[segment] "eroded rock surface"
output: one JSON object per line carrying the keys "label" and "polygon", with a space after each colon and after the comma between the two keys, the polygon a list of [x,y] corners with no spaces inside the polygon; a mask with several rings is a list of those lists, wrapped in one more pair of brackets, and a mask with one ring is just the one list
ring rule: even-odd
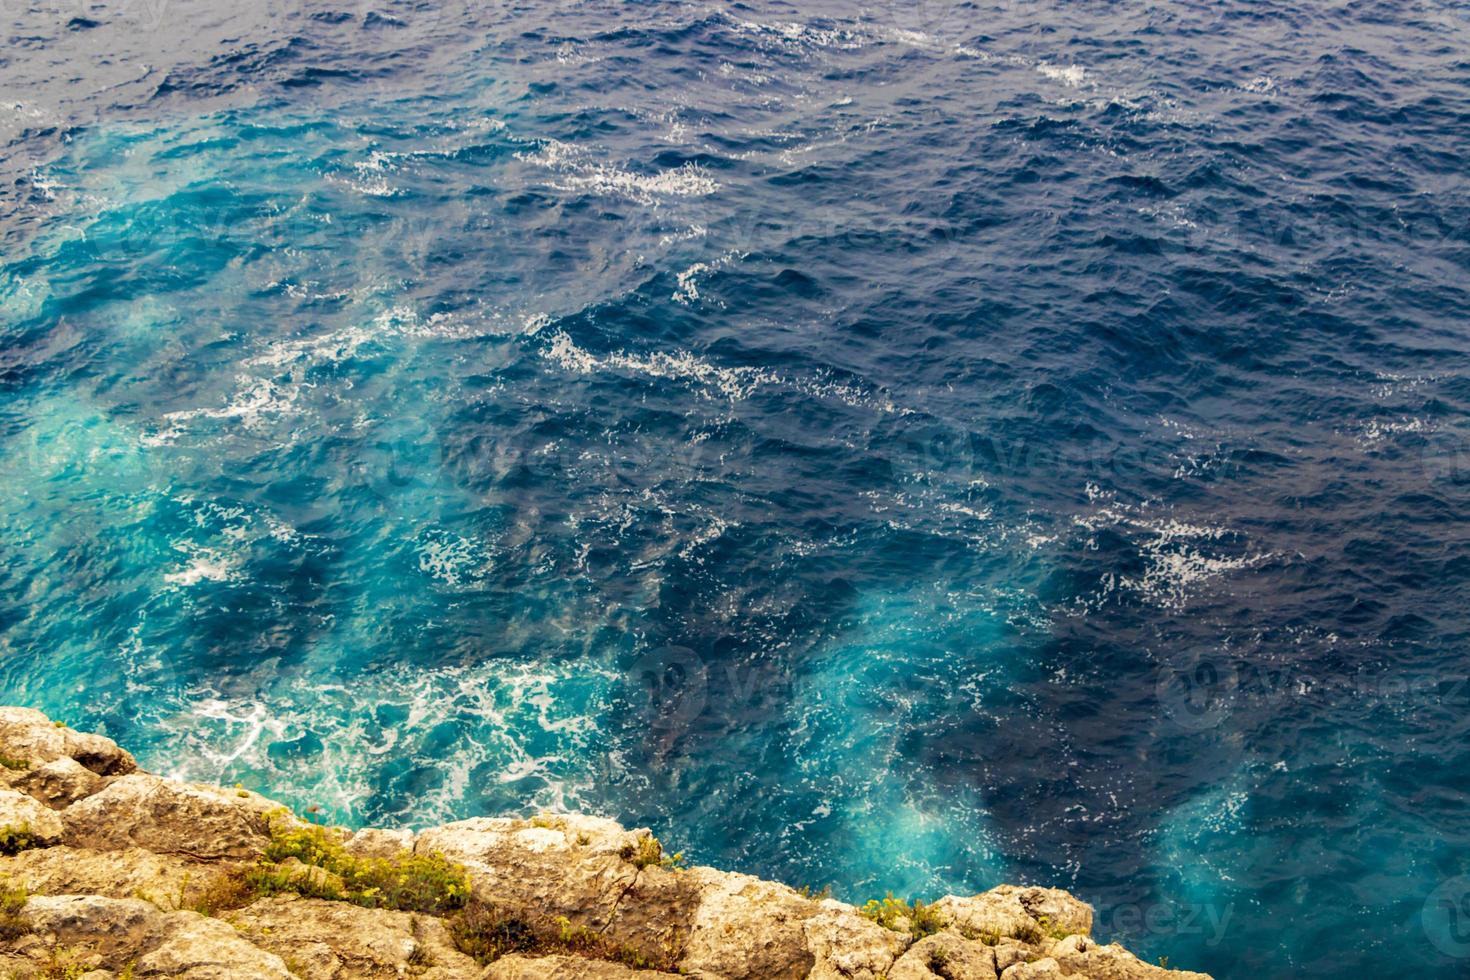
{"label": "eroded rock surface", "polygon": [[1209,980],[1144,963],[1121,947],[1091,940],[1092,908],[1058,889],[1002,886],[980,895],[946,897],[921,910],[901,906],[884,916],[742,874],[681,866],[643,829],[628,830],[607,819],[573,814],[467,820],[425,830],[339,830],[306,825],[263,796],[241,790],[182,783],[139,771],[131,755],[103,736],[74,732],[27,708],[0,708],[0,830],[8,853],[0,857],[0,975],[114,980],[122,976],[195,980],[397,980],[622,980],[676,973],[706,980],[1004,980]]}

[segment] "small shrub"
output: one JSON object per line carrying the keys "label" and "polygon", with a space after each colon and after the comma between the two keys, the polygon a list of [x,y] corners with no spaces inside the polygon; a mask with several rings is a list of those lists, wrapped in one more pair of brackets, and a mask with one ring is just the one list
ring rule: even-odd
{"label": "small shrub", "polygon": [[1024,923],[1011,930],[1011,936],[1025,943],[1032,945],[1038,945],[1045,941],[1046,935],[1040,927],[1029,923]]}
{"label": "small shrub", "polygon": [[916,900],[911,903],[895,897],[889,892],[883,900],[871,899],[860,909],[861,913],[881,926],[896,931],[907,931],[915,938],[921,938],[938,932],[944,924],[934,905],[926,905]]}
{"label": "small shrub", "polygon": [[1048,916],[1042,915],[1037,919],[1038,927],[1045,936],[1058,940],[1063,939],[1072,934],[1070,931],[1054,923]]}
{"label": "small shrub", "polygon": [[796,891],[804,898],[816,901],[828,899],[832,897],[832,888],[831,884],[826,884],[819,890],[810,885],[803,885]]}
{"label": "small shrub", "polygon": [[13,771],[22,771],[30,769],[30,761],[27,759],[15,757],[0,753],[0,766]]}
{"label": "small shrub", "polygon": [[29,932],[29,927],[21,915],[29,896],[27,890],[23,887],[12,886],[8,880],[0,880],[0,940],[7,941],[15,939]]}
{"label": "small shrub", "polygon": [[[319,826],[290,826],[277,817],[269,821],[271,840],[263,855],[264,864],[248,873],[247,880],[261,894],[290,890],[311,897],[345,901],[364,906],[440,914],[462,907],[469,895],[468,878],[463,868],[436,853],[416,854],[406,851],[393,858],[364,858],[348,853],[335,833]],[[294,873],[278,865],[292,858],[319,872]]]}
{"label": "small shrub", "polygon": [[665,855],[660,841],[651,834],[639,838],[637,845],[625,844],[620,852],[620,856],[640,870],[651,865],[673,870],[685,867],[683,852],[678,852],[672,855]]}
{"label": "small shrub", "polygon": [[534,929],[523,920],[505,914],[495,907],[476,901],[471,901],[448,923],[451,938],[455,948],[484,966],[509,953],[536,951],[542,943]]}
{"label": "small shrub", "polygon": [[93,969],[89,966],[76,961],[77,954],[76,950],[58,947],[50,951],[48,958],[36,976],[37,980],[78,980]]}
{"label": "small shrub", "polygon": [[39,842],[29,827],[25,825],[4,825],[0,830],[0,854],[8,856],[39,846]]}
{"label": "small shrub", "polygon": [[216,877],[183,903],[182,908],[213,917],[225,911],[241,908],[252,903],[259,894],[250,881],[250,871],[237,870]]}
{"label": "small shrub", "polygon": [[559,917],[549,926],[540,927],[486,903],[473,900],[447,922],[455,948],[483,966],[511,953],[530,953],[540,955],[560,953],[591,959],[618,962],[635,969],[675,972],[676,955],[671,951],[661,957],[627,944],[618,944],[585,925],[574,925],[565,917]]}

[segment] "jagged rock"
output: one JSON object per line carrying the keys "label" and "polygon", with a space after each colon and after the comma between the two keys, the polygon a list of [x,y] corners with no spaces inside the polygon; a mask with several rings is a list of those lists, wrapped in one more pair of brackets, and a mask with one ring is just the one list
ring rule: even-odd
{"label": "jagged rock", "polygon": [[175,912],[166,914],[163,941],[136,960],[137,977],[160,976],[185,980],[294,980],[284,961],[278,956],[249,943],[226,923],[191,912]]}
{"label": "jagged rock", "polygon": [[82,940],[105,938],[120,941],[138,937],[160,913],[157,907],[140,899],[119,899],[90,895],[66,895],[62,896],[38,896],[30,898],[23,909],[23,917],[33,932],[54,936],[62,943],[73,944]]}
{"label": "jagged rock", "polygon": [[1037,943],[1072,934],[1090,935],[1093,914],[1090,906],[1059,889],[1001,885],[987,892],[969,897],[947,896],[935,903],[935,908],[943,919],[962,932],[1016,937]]}
{"label": "jagged rock", "polygon": [[437,851],[466,867],[474,894],[481,900],[544,928],[563,917],[573,926],[595,930],[610,942],[628,945],[647,953],[683,948],[699,898],[697,884],[684,874],[676,875],[655,864],[640,867],[633,861],[649,834],[647,830],[626,831],[614,822],[601,818],[567,815],[529,821],[501,818],[481,818],[453,823],[419,833],[414,844],[418,853]]}
{"label": "jagged rock", "polygon": [[818,913],[803,923],[803,935],[806,947],[814,955],[815,965],[809,976],[815,980],[850,978],[854,980],[883,977],[909,942],[907,938],[880,926],[855,911],[850,905],[830,900],[818,902]]}
{"label": "jagged rock", "polygon": [[56,813],[32,797],[10,789],[0,789],[0,830],[16,835],[26,831],[36,843],[49,844],[61,839],[63,832],[63,822]]}
{"label": "jagged rock", "polygon": [[1002,973],[1011,966],[1037,957],[1037,947],[1031,945],[1012,938],[1007,937],[999,939],[994,948],[997,973]]}
{"label": "jagged rock", "polygon": [[109,776],[133,772],[138,767],[132,756],[109,739],[97,734],[77,732],[54,723],[38,710],[16,707],[0,707],[0,749],[8,756],[29,761],[33,766],[65,757],[71,758],[98,775]]}
{"label": "jagged rock", "polygon": [[907,943],[905,937],[877,925],[841,902],[809,900],[783,885],[708,868],[697,868],[685,873],[699,890],[699,902],[693,917],[689,939],[678,965],[691,975],[715,978],[852,978],[862,980],[883,976]]}
{"label": "jagged rock", "polygon": [[62,756],[18,775],[11,784],[54,809],[62,809],[100,790],[105,784],[105,779],[70,756]]}
{"label": "jagged rock", "polygon": [[659,975],[629,968],[620,964],[562,955],[536,957],[514,954],[500,959],[485,969],[479,980],[644,980]]}
{"label": "jagged rock", "polygon": [[264,815],[280,806],[253,794],[176,782],[145,773],[135,773],[116,779],[100,792],[62,811],[66,843],[94,850],[118,850],[136,845],[161,854],[184,854],[207,859],[244,859],[258,854],[268,839]]}
{"label": "jagged rock", "polygon": [[944,932],[918,940],[899,959],[888,974],[888,980],[996,980],[997,974],[994,950],[978,942],[966,940],[952,933]]}
{"label": "jagged rock", "polygon": [[1001,980],[1057,980],[1064,975],[1057,961],[1050,958],[1043,958],[1035,961],[1018,964],[1007,969],[1001,976]]}
{"label": "jagged rock", "polygon": [[480,968],[468,957],[457,951],[443,922],[434,917],[380,909],[368,909],[340,902],[279,896],[257,902],[233,914],[230,919],[244,938],[298,966],[303,980],[334,980],[339,977],[382,978],[398,977],[411,969],[422,980],[446,980],[477,975]]}
{"label": "jagged rock", "polygon": [[713,869],[697,868],[688,873],[695,876],[701,899],[693,920],[692,929],[680,967],[695,976],[726,977],[736,980],[804,978],[816,967],[816,955],[808,948],[802,924],[816,914],[817,903],[802,897],[785,886],[744,875],[723,873]]}
{"label": "jagged rock", "polygon": [[1085,975],[1093,980],[1208,980],[1207,975],[1188,971],[1173,971],[1141,961],[1130,952],[1118,944],[1101,945],[1083,936],[1075,935],[1058,942],[1051,949],[1049,955],[1057,961],[1065,974]]}

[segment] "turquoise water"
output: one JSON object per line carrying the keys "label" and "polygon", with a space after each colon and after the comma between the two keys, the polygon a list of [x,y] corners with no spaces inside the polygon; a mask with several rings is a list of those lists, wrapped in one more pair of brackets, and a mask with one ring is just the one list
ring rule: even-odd
{"label": "turquoise water", "polygon": [[[1462,18],[1455,7],[911,7],[863,12],[652,4],[539,10],[300,10],[280,21],[237,10],[173,35],[142,30],[127,10],[93,28],[41,23],[8,71],[30,127],[8,135],[0,294],[0,644],[4,698],[115,736],[159,772],[243,784],[343,823],[421,826],[466,816],[570,808],[649,826],[694,860],[863,897],[977,892],[1006,879],[1062,885],[1096,904],[1101,935],[1217,976],[1463,975],[1455,909],[1470,861],[1466,808],[1466,342],[1464,154],[1470,133]],[[110,43],[109,87],[81,93],[42,54]]]}

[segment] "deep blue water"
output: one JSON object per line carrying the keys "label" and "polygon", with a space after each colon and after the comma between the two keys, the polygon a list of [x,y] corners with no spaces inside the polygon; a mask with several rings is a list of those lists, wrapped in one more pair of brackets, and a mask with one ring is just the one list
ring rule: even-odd
{"label": "deep blue water", "polygon": [[442,8],[425,3],[51,2],[4,13],[0,303],[0,697],[115,736],[161,772],[245,784],[345,823],[401,825],[566,806],[649,826],[697,861],[865,897],[976,892],[1008,879],[1064,886],[1097,904],[1100,935],[1219,977],[1466,976],[1470,963],[1470,463],[1470,10],[1455,2],[906,3],[902,5],[609,3]]}

